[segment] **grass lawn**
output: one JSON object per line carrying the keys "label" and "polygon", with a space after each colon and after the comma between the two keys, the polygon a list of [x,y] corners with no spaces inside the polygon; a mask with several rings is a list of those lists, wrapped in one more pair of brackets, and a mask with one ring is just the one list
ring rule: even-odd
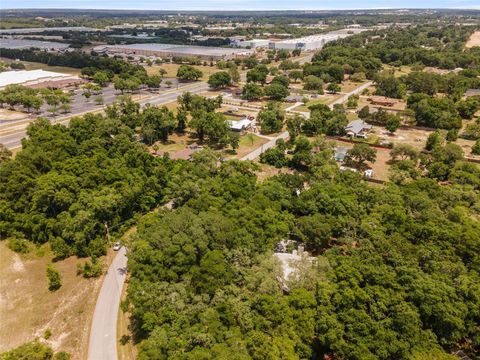
{"label": "grass lawn", "polygon": [[[268,142],[268,140],[264,138],[258,136],[252,133],[247,134],[240,137],[239,147],[236,152],[237,152],[234,156],[229,155],[233,158],[240,158],[244,156],[259,147],[267,142]],[[229,156],[228,153],[227,156]]]}
{"label": "grass lawn", "polygon": [[305,112],[309,111],[308,107],[313,105],[320,104],[325,104],[327,105],[339,98],[342,95],[338,94],[333,95],[329,94],[328,95],[324,95],[320,98],[309,101],[306,105],[301,105],[293,109],[293,110],[297,111],[301,111]]}
{"label": "grass lawn", "polygon": [[394,75],[395,77],[399,77],[405,75],[407,75],[412,71],[410,66],[405,66],[395,67],[388,65],[384,65],[383,68],[385,70],[395,70]]}
{"label": "grass lawn", "polygon": [[[179,64],[166,63],[159,65],[145,66],[146,71],[149,75],[158,74],[159,69],[165,69],[167,72],[166,77],[176,77],[177,71],[180,66]],[[217,72],[221,70],[214,66],[212,68],[211,66],[195,65],[194,67],[202,71],[203,75],[202,80],[207,80],[210,75]]]}
{"label": "grass lawn", "polygon": [[174,133],[168,137],[168,141],[164,143],[160,142],[156,142],[153,146],[157,146],[159,151],[170,152],[170,153],[178,151],[186,148],[191,143],[196,141],[190,137],[188,131],[184,134],[180,134]]}
{"label": "grass lawn", "polygon": [[161,105],[167,107],[168,110],[176,112],[178,106],[178,102],[177,101],[173,101],[175,102],[171,102],[163,105]]}
{"label": "grass lawn", "polygon": [[[53,349],[67,351],[76,359],[85,359],[87,355],[90,324],[98,292],[102,283],[103,277],[96,279],[87,279],[76,275],[76,264],[85,260],[72,257],[54,263],[54,267],[60,272],[62,280],[62,287],[53,293],[47,289],[46,266],[52,261],[52,255],[47,245],[37,248],[32,245],[30,253],[23,255],[16,254],[7,247],[7,242],[3,240],[0,244],[0,292],[1,296],[0,317],[0,352],[6,351],[36,338],[42,338],[46,329],[50,329],[52,333],[51,337],[46,341]],[[110,250],[107,259],[102,259],[108,264],[114,252]]]}
{"label": "grass lawn", "polygon": [[355,82],[349,81],[343,81],[341,85],[341,92],[347,93],[352,91],[360,86],[362,83]]}
{"label": "grass lawn", "polygon": [[[81,69],[71,68],[72,67],[55,66],[51,66],[44,64],[35,62],[23,61],[18,61],[25,65],[26,70],[34,70],[41,69],[46,71],[50,71],[68,74],[75,75],[80,75],[81,71]],[[0,58],[1,61],[8,63],[14,62],[12,59]]]}
{"label": "grass lawn", "polygon": [[356,120],[358,119],[358,115],[355,113],[347,112],[347,119],[350,121]]}
{"label": "grass lawn", "polygon": [[373,163],[368,163],[373,170],[374,171],[373,176],[374,179],[378,179],[382,180],[387,181],[389,177],[389,173],[390,165],[387,163],[390,159],[390,149],[385,149],[377,148],[376,161]]}

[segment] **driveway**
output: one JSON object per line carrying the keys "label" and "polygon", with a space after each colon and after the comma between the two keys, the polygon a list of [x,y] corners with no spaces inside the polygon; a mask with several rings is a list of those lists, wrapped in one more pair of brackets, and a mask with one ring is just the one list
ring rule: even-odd
{"label": "driveway", "polygon": [[125,281],[126,275],[127,260],[125,247],[121,247],[110,266],[103,282],[96,304],[90,331],[88,355],[88,360],[117,360],[117,320],[122,290]]}

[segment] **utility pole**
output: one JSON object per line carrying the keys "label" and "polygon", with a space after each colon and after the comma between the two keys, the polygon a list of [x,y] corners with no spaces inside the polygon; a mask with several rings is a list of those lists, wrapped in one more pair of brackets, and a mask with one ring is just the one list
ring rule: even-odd
{"label": "utility pole", "polygon": [[107,222],[104,223],[104,224],[106,231],[106,237],[109,244],[110,242],[110,237],[109,228]]}

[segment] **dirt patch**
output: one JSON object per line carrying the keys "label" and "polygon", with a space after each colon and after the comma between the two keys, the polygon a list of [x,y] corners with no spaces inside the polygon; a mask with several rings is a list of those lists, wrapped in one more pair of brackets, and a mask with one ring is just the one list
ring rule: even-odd
{"label": "dirt patch", "polygon": [[480,46],[480,31],[475,31],[470,37],[465,46],[467,48],[471,48],[476,46]]}
{"label": "dirt patch", "polygon": [[257,181],[260,183],[268,179],[269,178],[279,174],[287,174],[285,173],[291,174],[294,172],[292,169],[286,168],[277,168],[273,166],[267,164],[257,163],[259,165],[260,169],[257,173]]}
{"label": "dirt patch", "polygon": [[[62,286],[57,292],[50,292],[47,287],[46,270],[47,264],[51,262],[52,256],[48,248],[43,248],[37,254],[45,253],[41,257],[33,254],[19,255],[8,249],[5,242],[0,242],[0,317],[0,352],[6,351],[37,338],[51,346],[57,351],[66,351],[70,353],[73,359],[85,359],[87,354],[90,324],[98,292],[103,278],[95,279],[85,279],[76,275],[76,264],[82,260],[73,257],[54,263],[62,278]],[[52,336],[47,340],[43,340],[43,334],[48,328],[52,332]],[[109,262],[111,254],[106,261]]]}
{"label": "dirt patch", "polygon": [[23,272],[25,271],[25,267],[22,261],[19,256],[20,255],[14,254],[13,253],[12,266],[11,265],[13,273]]}
{"label": "dirt patch", "polygon": [[0,108],[0,121],[10,121],[23,119],[27,117],[28,115],[24,113],[15,111],[13,111],[6,109]]}

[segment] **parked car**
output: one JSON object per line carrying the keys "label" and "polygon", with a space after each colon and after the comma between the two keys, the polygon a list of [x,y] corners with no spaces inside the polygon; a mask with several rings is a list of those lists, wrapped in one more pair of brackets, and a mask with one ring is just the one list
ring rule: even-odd
{"label": "parked car", "polygon": [[115,251],[118,251],[121,247],[121,246],[120,242],[116,242],[113,247],[114,252]]}

